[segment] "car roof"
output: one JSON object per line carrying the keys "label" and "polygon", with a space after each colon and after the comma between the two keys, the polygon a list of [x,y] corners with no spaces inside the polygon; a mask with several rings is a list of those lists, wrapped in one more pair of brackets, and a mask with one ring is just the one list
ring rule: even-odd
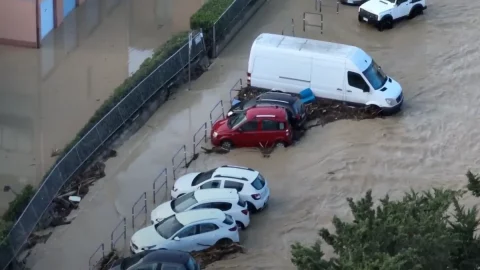
{"label": "car roof", "polygon": [[196,190],[194,194],[195,198],[198,202],[214,200],[238,200],[239,196],[237,190],[233,189],[203,189],[199,190]]}
{"label": "car roof", "polygon": [[192,258],[190,254],[186,252],[173,250],[158,250],[151,252],[148,254],[143,258],[143,262],[156,262],[171,263],[186,264],[190,258]]}
{"label": "car roof", "polygon": [[[259,173],[259,172],[254,170],[250,168],[232,165],[224,165],[219,167],[218,167],[213,174],[212,178],[217,178],[221,177],[228,178],[238,178],[238,180],[248,181],[252,181],[255,180]],[[241,178],[245,178],[246,179],[241,179]]]}
{"label": "car roof", "polygon": [[265,117],[266,118],[272,117],[270,118],[280,118],[283,120],[287,115],[285,109],[281,107],[272,106],[270,107],[252,107],[248,109],[247,108],[246,115],[247,119],[261,118]]}
{"label": "car roof", "polygon": [[267,92],[258,96],[257,99],[259,101],[271,100],[274,101],[284,101],[289,103],[287,104],[292,104],[296,102],[298,99],[298,98],[289,94],[280,92]]}
{"label": "car roof", "polygon": [[217,209],[200,209],[196,210],[192,210],[179,213],[176,214],[176,218],[181,224],[185,225],[205,220],[219,219],[221,220],[225,219],[225,215],[221,210]]}

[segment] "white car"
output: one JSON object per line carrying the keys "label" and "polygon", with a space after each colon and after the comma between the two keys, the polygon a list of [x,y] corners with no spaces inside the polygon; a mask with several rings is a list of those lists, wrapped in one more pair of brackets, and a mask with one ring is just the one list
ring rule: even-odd
{"label": "white car", "polygon": [[173,214],[196,209],[207,209],[211,208],[218,209],[231,216],[235,219],[238,226],[244,229],[250,224],[250,214],[246,202],[240,199],[238,192],[234,189],[204,189],[192,192],[173,200],[165,202],[154,209],[151,213],[151,220],[152,224],[157,223]]}
{"label": "white car", "polygon": [[257,171],[250,168],[230,165],[226,165],[204,172],[200,172],[190,173],[183,176],[176,180],[172,189],[171,194],[172,198],[176,198],[188,193],[196,190],[218,188],[232,188],[237,190],[241,199],[247,202],[248,208],[251,212],[261,210],[267,205],[270,195],[270,191],[267,183],[264,177]]}
{"label": "white car", "polygon": [[234,219],[229,215],[217,209],[202,209],[183,212],[171,216],[158,223],[139,230],[132,235],[130,246],[131,252],[135,254],[147,250],[156,250],[161,249],[178,250],[188,252],[202,250],[216,244],[224,244],[234,242],[239,242],[239,235],[237,226]]}
{"label": "white car", "polygon": [[425,0],[370,0],[361,5],[358,10],[358,19],[362,24],[363,22],[375,25],[379,31],[383,31],[385,29],[390,29],[394,27],[394,22],[404,18],[412,19],[417,16],[423,14],[423,12],[427,7]]}

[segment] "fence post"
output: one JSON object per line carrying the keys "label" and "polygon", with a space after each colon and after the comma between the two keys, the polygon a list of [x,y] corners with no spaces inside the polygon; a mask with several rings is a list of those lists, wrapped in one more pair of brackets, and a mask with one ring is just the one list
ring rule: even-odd
{"label": "fence post", "polygon": [[145,225],[148,224],[147,208],[147,192],[144,192],[144,202],[145,206],[144,204],[145,208],[144,206],[145,210],[144,208],[145,216]]}
{"label": "fence post", "polygon": [[216,58],[216,23],[214,23],[212,27],[213,28],[212,30],[213,34],[212,36],[213,40],[212,44],[213,42],[212,51],[212,58]]}
{"label": "fence post", "polygon": [[339,8],[340,4],[338,0],[337,2],[336,5],[337,3],[337,8],[336,13],[339,14]]}
{"label": "fence post", "polygon": [[207,122],[204,123],[205,131],[205,137],[204,135],[205,139],[205,143],[207,143]]}
{"label": "fence post", "polygon": [[[292,32],[294,38],[295,36],[294,21],[294,20],[292,17]],[[242,81],[241,84],[242,86]]]}
{"label": "fence post", "polygon": [[183,146],[184,150],[184,156],[185,164],[185,168],[187,168],[187,158],[186,145]]}
{"label": "fence post", "polygon": [[124,236],[124,247],[127,247],[127,243],[126,230],[127,226],[126,217],[123,218],[124,224],[124,234],[123,232]]}

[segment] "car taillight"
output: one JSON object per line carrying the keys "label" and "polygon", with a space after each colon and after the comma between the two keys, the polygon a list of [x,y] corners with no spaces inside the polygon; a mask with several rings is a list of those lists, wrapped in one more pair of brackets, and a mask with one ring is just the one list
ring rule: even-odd
{"label": "car taillight", "polygon": [[235,226],[229,229],[229,231],[236,231],[237,230],[237,226],[235,224]]}
{"label": "car taillight", "polygon": [[250,196],[252,197],[252,198],[256,200],[259,200],[261,198],[261,194],[254,194]]}
{"label": "car taillight", "polygon": [[251,84],[251,73],[247,73],[247,85],[250,86]]}
{"label": "car taillight", "polygon": [[241,211],[244,215],[248,215],[248,210],[246,209]]}

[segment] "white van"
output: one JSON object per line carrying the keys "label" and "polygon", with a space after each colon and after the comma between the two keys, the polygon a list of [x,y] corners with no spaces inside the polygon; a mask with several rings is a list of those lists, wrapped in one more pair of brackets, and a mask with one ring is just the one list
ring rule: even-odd
{"label": "white van", "polygon": [[400,109],[403,102],[402,88],[399,83],[387,76],[372,58],[361,49],[353,46],[308,39],[274,34],[263,33],[256,38],[251,48],[248,66],[248,84],[254,88],[273,89],[296,94],[309,87],[317,97],[342,101],[353,104],[378,106],[387,114],[395,113]]}

